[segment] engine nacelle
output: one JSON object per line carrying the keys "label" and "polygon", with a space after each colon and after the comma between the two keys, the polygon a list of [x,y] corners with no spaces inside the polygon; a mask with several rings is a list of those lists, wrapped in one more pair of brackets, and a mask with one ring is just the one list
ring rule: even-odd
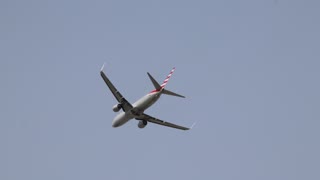
{"label": "engine nacelle", "polygon": [[117,105],[114,105],[112,109],[113,109],[114,112],[118,112],[121,108],[121,105],[119,104],[115,104]]}
{"label": "engine nacelle", "polygon": [[144,128],[147,124],[147,121],[143,120],[140,120],[138,124],[139,129],[140,128]]}

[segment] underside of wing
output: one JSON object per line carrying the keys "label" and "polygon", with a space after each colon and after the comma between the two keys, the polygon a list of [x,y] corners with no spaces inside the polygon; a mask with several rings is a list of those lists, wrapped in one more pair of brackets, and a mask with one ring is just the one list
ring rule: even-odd
{"label": "underside of wing", "polygon": [[101,76],[110,90],[121,106],[122,110],[126,112],[132,109],[133,106],[127,101],[115,87],[107,77],[103,71],[103,67],[102,67],[100,72]]}
{"label": "underside of wing", "polygon": [[169,127],[178,129],[183,130],[189,130],[190,128],[185,127],[178,125],[168,122],[158,119],[149,115],[142,113],[144,114],[142,114],[137,118],[135,119],[139,120],[143,120],[153,123]]}

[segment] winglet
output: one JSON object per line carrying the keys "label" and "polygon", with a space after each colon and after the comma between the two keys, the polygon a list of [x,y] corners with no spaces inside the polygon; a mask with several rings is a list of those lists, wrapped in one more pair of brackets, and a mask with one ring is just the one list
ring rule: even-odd
{"label": "winglet", "polygon": [[103,71],[105,64],[105,62],[102,66],[100,71]]}
{"label": "winglet", "polygon": [[194,125],[195,126],[197,122],[196,120],[191,126],[189,129],[193,129]]}

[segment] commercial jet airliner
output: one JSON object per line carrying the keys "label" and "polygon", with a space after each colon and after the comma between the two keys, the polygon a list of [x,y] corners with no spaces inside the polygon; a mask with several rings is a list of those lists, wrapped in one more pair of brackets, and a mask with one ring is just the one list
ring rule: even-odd
{"label": "commercial jet airliner", "polygon": [[119,127],[127,122],[132,119],[138,120],[138,128],[144,128],[148,122],[157,124],[178,129],[183,130],[189,130],[190,128],[185,127],[161,120],[151,116],[144,113],[144,111],[156,102],[160,97],[163,94],[186,98],[183,96],[165,89],[167,83],[174,72],[175,68],[174,67],[161,85],[148,73],[147,73],[149,77],[155,88],[155,89],[131,105],[121,94],[115,87],[107,77],[103,71],[105,65],[103,65],[100,71],[101,76],[118,102],[117,104],[113,106],[113,111],[118,113],[121,108],[124,111],[120,113],[113,119],[112,125],[114,127]]}

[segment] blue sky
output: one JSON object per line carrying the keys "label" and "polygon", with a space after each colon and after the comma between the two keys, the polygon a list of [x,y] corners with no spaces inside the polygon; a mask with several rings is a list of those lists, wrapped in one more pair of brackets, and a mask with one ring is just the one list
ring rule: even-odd
{"label": "blue sky", "polygon": [[[320,146],[319,139],[320,99],[319,72],[320,44],[319,1],[278,0],[210,1],[71,1],[29,1],[5,0],[0,2],[0,80],[1,84],[0,105],[0,179],[8,180],[103,179],[225,179],[261,180],[280,179],[319,179]],[[147,112],[161,119],[188,126],[197,120],[197,125],[190,131],[186,132],[150,124],[145,129],[138,129],[136,121],[131,121],[120,128],[111,128],[111,122],[115,115],[112,108],[116,101],[99,75],[100,66],[106,61],[105,72],[128,100],[133,102],[154,88],[145,72],[149,72],[161,82],[173,67],[177,68],[166,88],[184,95],[186,99],[164,96]]]}

